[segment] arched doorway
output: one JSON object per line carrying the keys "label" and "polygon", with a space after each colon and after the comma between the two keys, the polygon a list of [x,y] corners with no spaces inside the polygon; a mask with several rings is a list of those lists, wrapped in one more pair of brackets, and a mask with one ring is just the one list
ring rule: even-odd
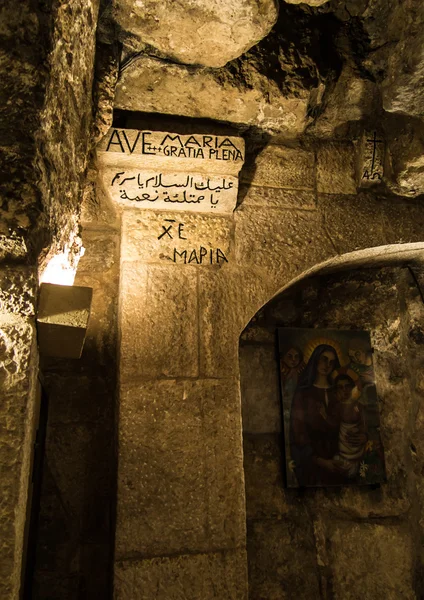
{"label": "arched doorway", "polygon": [[[241,334],[239,349],[243,427],[247,525],[247,548],[249,571],[249,600],[295,598],[414,598],[423,593],[417,574],[421,568],[415,559],[422,542],[424,533],[419,524],[424,498],[419,479],[423,466],[416,447],[424,437],[423,401],[424,381],[422,377],[424,354],[422,350],[424,313],[423,299],[424,271],[406,253],[407,261],[392,260],[394,252],[385,249],[377,254],[353,253],[297,281],[262,307]],[[284,445],[282,427],[276,332],[277,327],[364,329],[370,331],[373,347],[381,421],[381,432],[386,454],[387,482],[380,487],[353,487],[289,490],[284,487]]]}

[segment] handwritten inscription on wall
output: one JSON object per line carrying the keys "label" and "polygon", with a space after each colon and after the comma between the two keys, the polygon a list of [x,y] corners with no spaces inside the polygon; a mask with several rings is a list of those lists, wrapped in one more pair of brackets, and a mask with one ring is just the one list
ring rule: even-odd
{"label": "handwritten inscription on wall", "polygon": [[366,132],[365,137],[363,142],[364,144],[363,163],[361,181],[361,186],[368,186],[380,183],[382,181],[384,170],[384,151],[385,147],[384,140],[379,137],[376,131],[371,132]]}
{"label": "handwritten inscription on wall", "polygon": [[175,205],[196,205],[201,210],[207,207],[214,211],[219,204],[232,203],[234,198],[234,192],[237,188],[238,182],[236,177],[215,175],[207,176],[201,174],[193,175],[186,175],[182,173],[172,173],[162,172],[158,174],[138,171],[118,171],[113,176],[110,186],[113,192],[119,191],[119,199],[144,208],[151,203],[156,206],[165,204],[169,210]]}
{"label": "handwritten inscription on wall", "polygon": [[98,146],[97,153],[101,176],[105,188],[112,200],[120,204],[142,208],[192,211],[201,212],[231,212],[236,205],[238,186],[238,174],[244,162],[244,139],[233,136],[229,137],[209,135],[185,135],[166,132],[127,130],[112,128]]}
{"label": "handwritten inscription on wall", "polygon": [[[205,265],[221,264],[228,261],[223,251],[219,248],[210,248],[201,245],[195,248],[189,246],[188,248],[173,248],[172,256],[168,257],[172,262],[180,264]],[[188,240],[184,231],[185,223],[176,221],[175,219],[164,219],[161,232],[156,239],[160,240],[169,238],[172,240],[176,239],[181,240]]]}
{"label": "handwritten inscription on wall", "polygon": [[236,138],[206,135],[183,135],[149,131],[129,131],[113,129],[109,136],[103,142],[101,148],[107,152],[134,155],[140,154],[146,156],[162,156],[170,158],[184,158],[204,160],[243,161],[244,148],[237,145]]}

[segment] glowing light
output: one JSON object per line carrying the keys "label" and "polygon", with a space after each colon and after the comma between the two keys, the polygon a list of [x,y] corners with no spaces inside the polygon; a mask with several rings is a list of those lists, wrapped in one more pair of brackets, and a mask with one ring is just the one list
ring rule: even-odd
{"label": "glowing light", "polygon": [[61,285],[73,286],[78,264],[80,258],[84,255],[85,249],[81,246],[79,251],[79,255],[76,259],[75,253],[72,257],[72,264],[70,261],[70,252],[65,248],[65,252],[58,254],[52,257],[45,268],[40,277],[40,283],[51,283]]}

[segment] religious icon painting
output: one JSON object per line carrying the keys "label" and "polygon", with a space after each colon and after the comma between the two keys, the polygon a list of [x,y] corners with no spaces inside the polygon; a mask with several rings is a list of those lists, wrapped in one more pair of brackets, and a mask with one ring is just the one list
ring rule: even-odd
{"label": "religious icon painting", "polygon": [[386,481],[384,455],[379,428],[380,424],[371,345],[369,333],[365,331],[353,331],[312,329],[278,328],[282,408],[284,426],[286,477],[287,487],[331,486],[353,484],[378,484]]}

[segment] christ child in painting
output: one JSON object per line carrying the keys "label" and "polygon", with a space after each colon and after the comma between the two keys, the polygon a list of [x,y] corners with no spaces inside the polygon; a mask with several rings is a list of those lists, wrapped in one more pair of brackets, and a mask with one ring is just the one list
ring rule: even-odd
{"label": "christ child in painting", "polygon": [[345,374],[340,374],[335,379],[334,383],[339,410],[340,420],[338,447],[338,453],[333,457],[344,467],[346,475],[350,478],[354,478],[358,473],[360,460],[363,456],[367,437],[365,433],[365,427],[361,405],[352,395],[355,385],[352,378]]}
{"label": "christ child in painting", "polygon": [[372,353],[366,341],[360,338],[351,340],[349,346],[349,355],[350,361],[348,368],[352,369],[359,378],[360,380],[361,387],[365,387],[368,385],[374,385],[374,370],[373,366]]}

